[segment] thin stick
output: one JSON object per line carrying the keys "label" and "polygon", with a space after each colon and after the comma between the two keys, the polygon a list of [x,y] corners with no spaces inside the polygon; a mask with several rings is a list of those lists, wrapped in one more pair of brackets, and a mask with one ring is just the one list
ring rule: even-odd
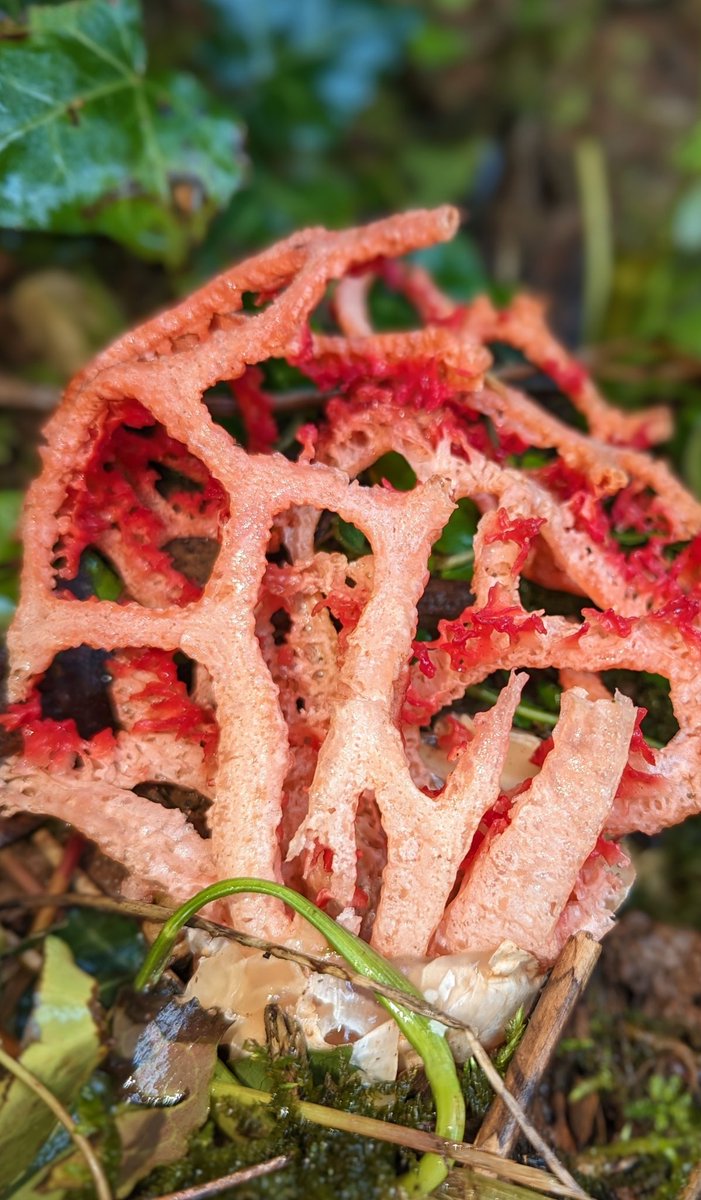
{"label": "thin stick", "polygon": [[[366,977],[324,960],[244,934],[203,918],[193,917],[186,924],[210,933],[213,937],[227,937],[241,944],[262,950],[271,956],[293,961],[313,972],[333,975],[349,982],[356,987],[402,1004],[408,1008],[463,1033],[471,1054],[479,1064],[492,1088],[532,1146],[542,1157],[553,1174],[580,1200],[587,1200],[586,1195],[524,1113],[519,1102],[512,1095],[471,1027],[430,1004],[418,1000],[400,990],[373,982],[370,986]],[[0,910],[15,907],[35,907],[50,900],[57,907],[78,905],[112,911],[163,924],[173,915],[173,911],[162,906],[109,900],[105,898],[69,894],[56,897],[22,897],[0,902]]]}
{"label": "thin stick", "polygon": [[622,1028],[628,1037],[653,1047],[658,1050],[669,1052],[684,1068],[686,1072],[689,1089],[693,1093],[696,1089],[699,1071],[698,1056],[690,1047],[677,1038],[655,1033],[651,1031],[641,1029],[630,1023],[624,1023]]}
{"label": "thin stick", "polygon": [[272,1159],[237,1171],[221,1178],[161,1196],[156,1200],[201,1200],[242,1184],[283,1169],[288,1166],[291,1160],[288,1156],[282,1155]]}
{"label": "thin stick", "polygon": [[[435,1152],[478,1170],[487,1171],[559,1196],[572,1197],[579,1195],[579,1190],[570,1188],[542,1170],[503,1159],[489,1151],[478,1149],[468,1143],[451,1141],[433,1133],[305,1101],[297,1101],[295,1107],[300,1116],[314,1124],[429,1153]],[[223,1098],[230,1097],[239,1103],[269,1105],[273,1098],[269,1093],[250,1088],[244,1085],[215,1078],[212,1084],[212,1096]]]}
{"label": "thin stick", "polygon": [[43,412],[51,411],[57,405],[61,395],[60,388],[49,385],[35,383],[2,373],[0,377],[0,409],[5,407]]}
{"label": "thin stick", "polygon": [[692,1171],[688,1181],[679,1200],[701,1200],[701,1162],[696,1165]]}
{"label": "thin stick", "polygon": [[111,1189],[102,1167],[89,1141],[78,1130],[70,1114],[48,1088],[18,1060],[14,1059],[0,1047],[0,1064],[37,1095],[52,1112],[67,1132],[84,1159],[92,1177],[99,1200],[112,1200]]}
{"label": "thin stick", "polygon": [[40,895],[42,891],[42,886],[28,869],[16,856],[13,850],[6,848],[0,852],[0,870],[6,873],[13,881],[17,885],[32,895]]}
{"label": "thin stick", "polygon": [[[330,975],[367,992],[379,994],[450,1028],[469,1034],[471,1028],[460,1020],[425,1001],[421,1001],[392,986],[369,982],[366,977],[338,963],[246,934],[203,917],[195,916],[186,922],[187,926],[209,933],[212,937],[227,939],[250,948],[261,950],[265,955],[294,963],[315,973]],[[164,924],[173,914],[174,910],[160,905],[111,899],[107,897],[70,893],[54,896],[42,893],[37,895],[13,897],[0,901],[0,911],[16,908],[35,909],[50,902],[56,907],[85,907],[114,913],[157,924]]]}
{"label": "thin stick", "polygon": [[[52,895],[63,895],[70,886],[71,880],[86,844],[81,834],[73,832],[64,845],[60,847],[61,857],[53,872],[48,885],[48,892]],[[56,915],[56,905],[48,905],[36,912],[30,928],[33,934],[47,930],[53,923]]]}
{"label": "thin stick", "polygon": [[[277,392],[269,392],[267,395],[274,412],[280,413],[295,412],[314,407],[319,407],[336,394],[334,391],[315,391],[309,386]],[[206,399],[208,409],[216,416],[228,416],[235,412],[237,407],[235,396],[216,393]]]}
{"label": "thin stick", "polygon": [[[567,943],[555,965],[505,1077],[506,1092],[523,1109],[528,1109],[572,1011],[589,979],[600,953],[600,946],[589,934],[579,933]],[[505,1157],[511,1153],[518,1137],[519,1123],[502,1096],[493,1103],[478,1133],[475,1144]]]}

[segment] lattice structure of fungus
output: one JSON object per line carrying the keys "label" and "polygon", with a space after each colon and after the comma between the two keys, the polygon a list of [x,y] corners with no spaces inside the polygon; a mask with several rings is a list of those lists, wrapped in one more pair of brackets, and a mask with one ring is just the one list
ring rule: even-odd
{"label": "lattice structure of fungus", "polygon": [[[23,523],[25,550],[21,600],[10,634],[10,704],[2,718],[11,752],[2,763],[2,809],[47,814],[71,823],[127,869],[132,888],[178,900],[215,878],[239,875],[286,879],[393,957],[490,950],[509,940],[547,965],[573,930],[604,933],[625,887],[627,857],[617,839],[633,830],[653,832],[698,810],[701,726],[698,680],[701,663],[701,509],[647,447],[669,434],[665,410],[626,415],[608,406],[586,374],[551,336],[537,302],[522,297],[500,311],[485,299],[454,305],[420,269],[395,258],[453,235],[458,215],[445,208],[401,215],[349,232],[306,231],[245,262],[110,347],[74,380],[47,427],[42,473],[30,490]],[[414,641],[432,546],[464,496],[480,509],[471,591],[458,614],[445,612],[433,640]],[[111,721],[83,736],[73,718],[48,715],[46,676],[77,646],[103,652]],[[514,713],[529,669],[557,668],[565,687],[554,735],[506,785]],[[264,365],[271,359],[291,363],[326,399],[317,421],[298,430],[298,461],[271,451],[276,429]],[[662,750],[647,745],[632,701],[608,693],[598,674],[613,667],[666,674],[679,731]],[[494,342],[514,347],[568,396],[582,428],[564,422],[489,372]],[[236,924],[277,940],[295,936],[283,907],[257,899],[238,899],[225,916]],[[407,332],[374,332],[370,317],[372,290],[379,280],[414,306],[418,328]],[[143,795],[146,781],[194,790],[209,800],[207,837],[197,832],[184,812]],[[581,620],[527,609],[521,601],[522,578],[581,597]],[[122,597],[111,602],[80,591],[81,564],[88,549],[107,559],[122,581]],[[213,420],[203,396],[222,381],[229,384],[248,432],[248,451]],[[447,709],[498,668],[512,672],[495,705],[471,721]],[[389,451],[401,453],[417,477],[408,492],[367,481],[366,471]],[[339,549],[324,550],[319,529],[337,517],[363,533],[371,551],[352,560]],[[213,565],[206,581],[185,569],[182,551],[204,539]],[[627,552],[613,534],[637,530],[641,545]],[[310,319],[322,304],[327,331]]]}

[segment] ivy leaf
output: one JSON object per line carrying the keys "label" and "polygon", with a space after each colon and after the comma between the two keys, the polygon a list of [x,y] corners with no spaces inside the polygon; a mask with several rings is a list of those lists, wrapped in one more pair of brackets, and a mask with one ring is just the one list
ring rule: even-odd
{"label": "ivy leaf", "polygon": [[144,938],[134,921],[118,914],[73,908],[67,911],[63,926],[58,935],[70,948],[79,966],[90,973],[97,984],[99,998],[106,1007],[112,1004],[120,987],[132,979],[144,957]]}
{"label": "ivy leaf", "polygon": [[368,471],[368,476],[372,484],[381,485],[384,479],[399,491],[410,491],[416,486],[417,476],[410,464],[402,455],[394,451],[389,451],[378,459]]}
{"label": "ivy leaf", "polygon": [[0,225],[7,228],[61,232],[106,234],[144,257],[176,264],[182,261],[191,245],[201,239],[213,214],[226,204],[242,178],[241,128],[191,75],[171,72],[158,78],[147,74],[147,59],[138,0],[74,0],[63,4],[29,8],[28,37],[0,43],[0,74],[3,80],[3,103],[0,109]]}
{"label": "ivy leaf", "polygon": [[429,561],[429,568],[432,574],[447,580],[471,581],[474,560],[473,541],[480,515],[473,502],[466,498],[461,498],[434,546]]}
{"label": "ivy leaf", "polygon": [[[60,939],[49,936],[46,940],[45,958],[36,1004],[30,1023],[30,1030],[37,1036],[22,1053],[21,1062],[65,1105],[70,1107],[96,1067],[101,1056],[100,1033],[93,1010],[95,987],[93,980],[75,965],[69,949]],[[56,1125],[55,1117],[42,1101],[19,1080],[11,1077],[0,1082],[0,1188],[7,1186],[31,1164]]]}

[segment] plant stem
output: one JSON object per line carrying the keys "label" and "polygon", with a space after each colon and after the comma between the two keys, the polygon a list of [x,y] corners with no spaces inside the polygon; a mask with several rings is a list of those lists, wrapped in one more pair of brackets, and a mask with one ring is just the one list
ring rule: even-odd
{"label": "plant stem", "polygon": [[579,1165],[636,1156],[655,1156],[664,1154],[671,1150],[694,1147],[694,1140],[698,1141],[698,1134],[690,1132],[686,1134],[669,1136],[653,1133],[626,1140],[619,1140],[606,1145],[591,1147],[580,1154],[578,1160]]}
{"label": "plant stem", "polygon": [[61,1103],[43,1083],[18,1060],[13,1058],[0,1047],[0,1064],[23,1084],[35,1093],[52,1112],[67,1132],[84,1159],[92,1177],[99,1200],[112,1200],[111,1189],[102,1167],[88,1139],[78,1131],[77,1127],[70,1114]]}
{"label": "plant stem", "polygon": [[475,555],[473,548],[462,552],[450,555],[445,555],[435,554],[431,556],[436,560],[436,570],[442,570],[452,569],[459,566],[473,564]]}
{"label": "plant stem", "polygon": [[609,189],[605,156],[601,143],[592,137],[581,138],[575,148],[575,161],[580,195],[584,249],[584,334],[587,341],[595,341],[600,332],[610,295],[613,255],[611,230],[612,226]]}
{"label": "plant stem", "polygon": [[[422,1151],[438,1151],[456,1161],[480,1170],[485,1170],[546,1192],[568,1197],[576,1194],[542,1170],[506,1160],[486,1150],[479,1150],[468,1143],[448,1141],[433,1133],[306,1101],[295,1101],[295,1108],[301,1117],[313,1124]],[[215,1076],[210,1094],[216,1099],[229,1099],[244,1105],[269,1105],[273,1099],[271,1094],[248,1087],[234,1080]]]}
{"label": "plant stem", "polygon": [[[559,715],[534,706],[527,702],[520,702],[515,710],[516,714],[524,718],[552,727],[556,725],[559,719]],[[498,693],[492,689],[481,685],[472,685],[466,689],[466,693],[475,699],[493,704],[498,700]]]}

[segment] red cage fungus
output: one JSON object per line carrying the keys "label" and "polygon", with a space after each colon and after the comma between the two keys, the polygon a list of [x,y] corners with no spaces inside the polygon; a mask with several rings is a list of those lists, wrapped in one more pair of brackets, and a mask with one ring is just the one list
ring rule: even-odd
{"label": "red cage fungus", "polygon": [[[404,214],[350,232],[304,231],[238,266],[108,348],[73,381],[46,430],[42,474],[29,491],[23,523],[25,550],[21,599],[9,636],[11,703],[1,722],[23,741],[0,765],[2,811],[28,810],[69,821],[127,868],[133,887],[179,900],[218,876],[247,875],[288,880],[391,956],[491,948],[507,938],[547,963],[575,928],[604,933],[623,887],[621,837],[632,830],[655,831],[700,809],[701,509],[660,460],[643,451],[670,432],[666,409],[626,414],[608,405],[590,378],[549,332],[539,302],[522,296],[500,311],[487,298],[457,306],[418,268],[395,259],[454,234],[458,214],[443,208]],[[427,587],[431,550],[461,498],[471,498],[481,515],[474,541],[474,574],[461,613],[445,612],[432,639],[417,640],[417,607]],[[104,651],[114,727],[84,739],[70,719],[54,721],[42,709],[40,686],[57,653],[81,646]],[[526,671],[559,669],[564,686],[559,722],[518,783],[504,790],[501,780]],[[631,700],[609,696],[597,674],[613,667],[666,674],[679,731],[666,748],[650,749]],[[267,359],[285,360],[320,390],[318,419],[298,429],[299,460],[274,452],[276,399],[264,373]],[[588,431],[564,423],[490,371],[493,344],[512,346],[567,395]],[[209,797],[209,838],[198,834],[181,811],[156,805],[136,790],[145,781],[176,784]],[[403,293],[418,314],[416,330],[376,333],[370,316],[372,283],[378,278]],[[266,936],[290,936],[290,916],[275,902],[240,898],[227,917]],[[445,711],[497,668],[511,673],[494,706],[466,727]],[[521,578],[583,598],[581,620],[525,609]],[[83,553],[92,547],[122,581],[118,599],[85,598],[78,587]],[[205,393],[219,382],[229,384],[248,438],[244,448],[210,416]],[[364,473],[390,450],[402,454],[417,479],[407,492],[368,482]],[[366,551],[354,559],[318,536],[329,514],[364,534]],[[217,551],[207,580],[186,572],[174,546],[200,538]],[[615,535],[624,527],[648,540],[628,553]],[[322,333],[310,319],[332,288]],[[243,309],[250,293],[266,299],[265,307]]]}

